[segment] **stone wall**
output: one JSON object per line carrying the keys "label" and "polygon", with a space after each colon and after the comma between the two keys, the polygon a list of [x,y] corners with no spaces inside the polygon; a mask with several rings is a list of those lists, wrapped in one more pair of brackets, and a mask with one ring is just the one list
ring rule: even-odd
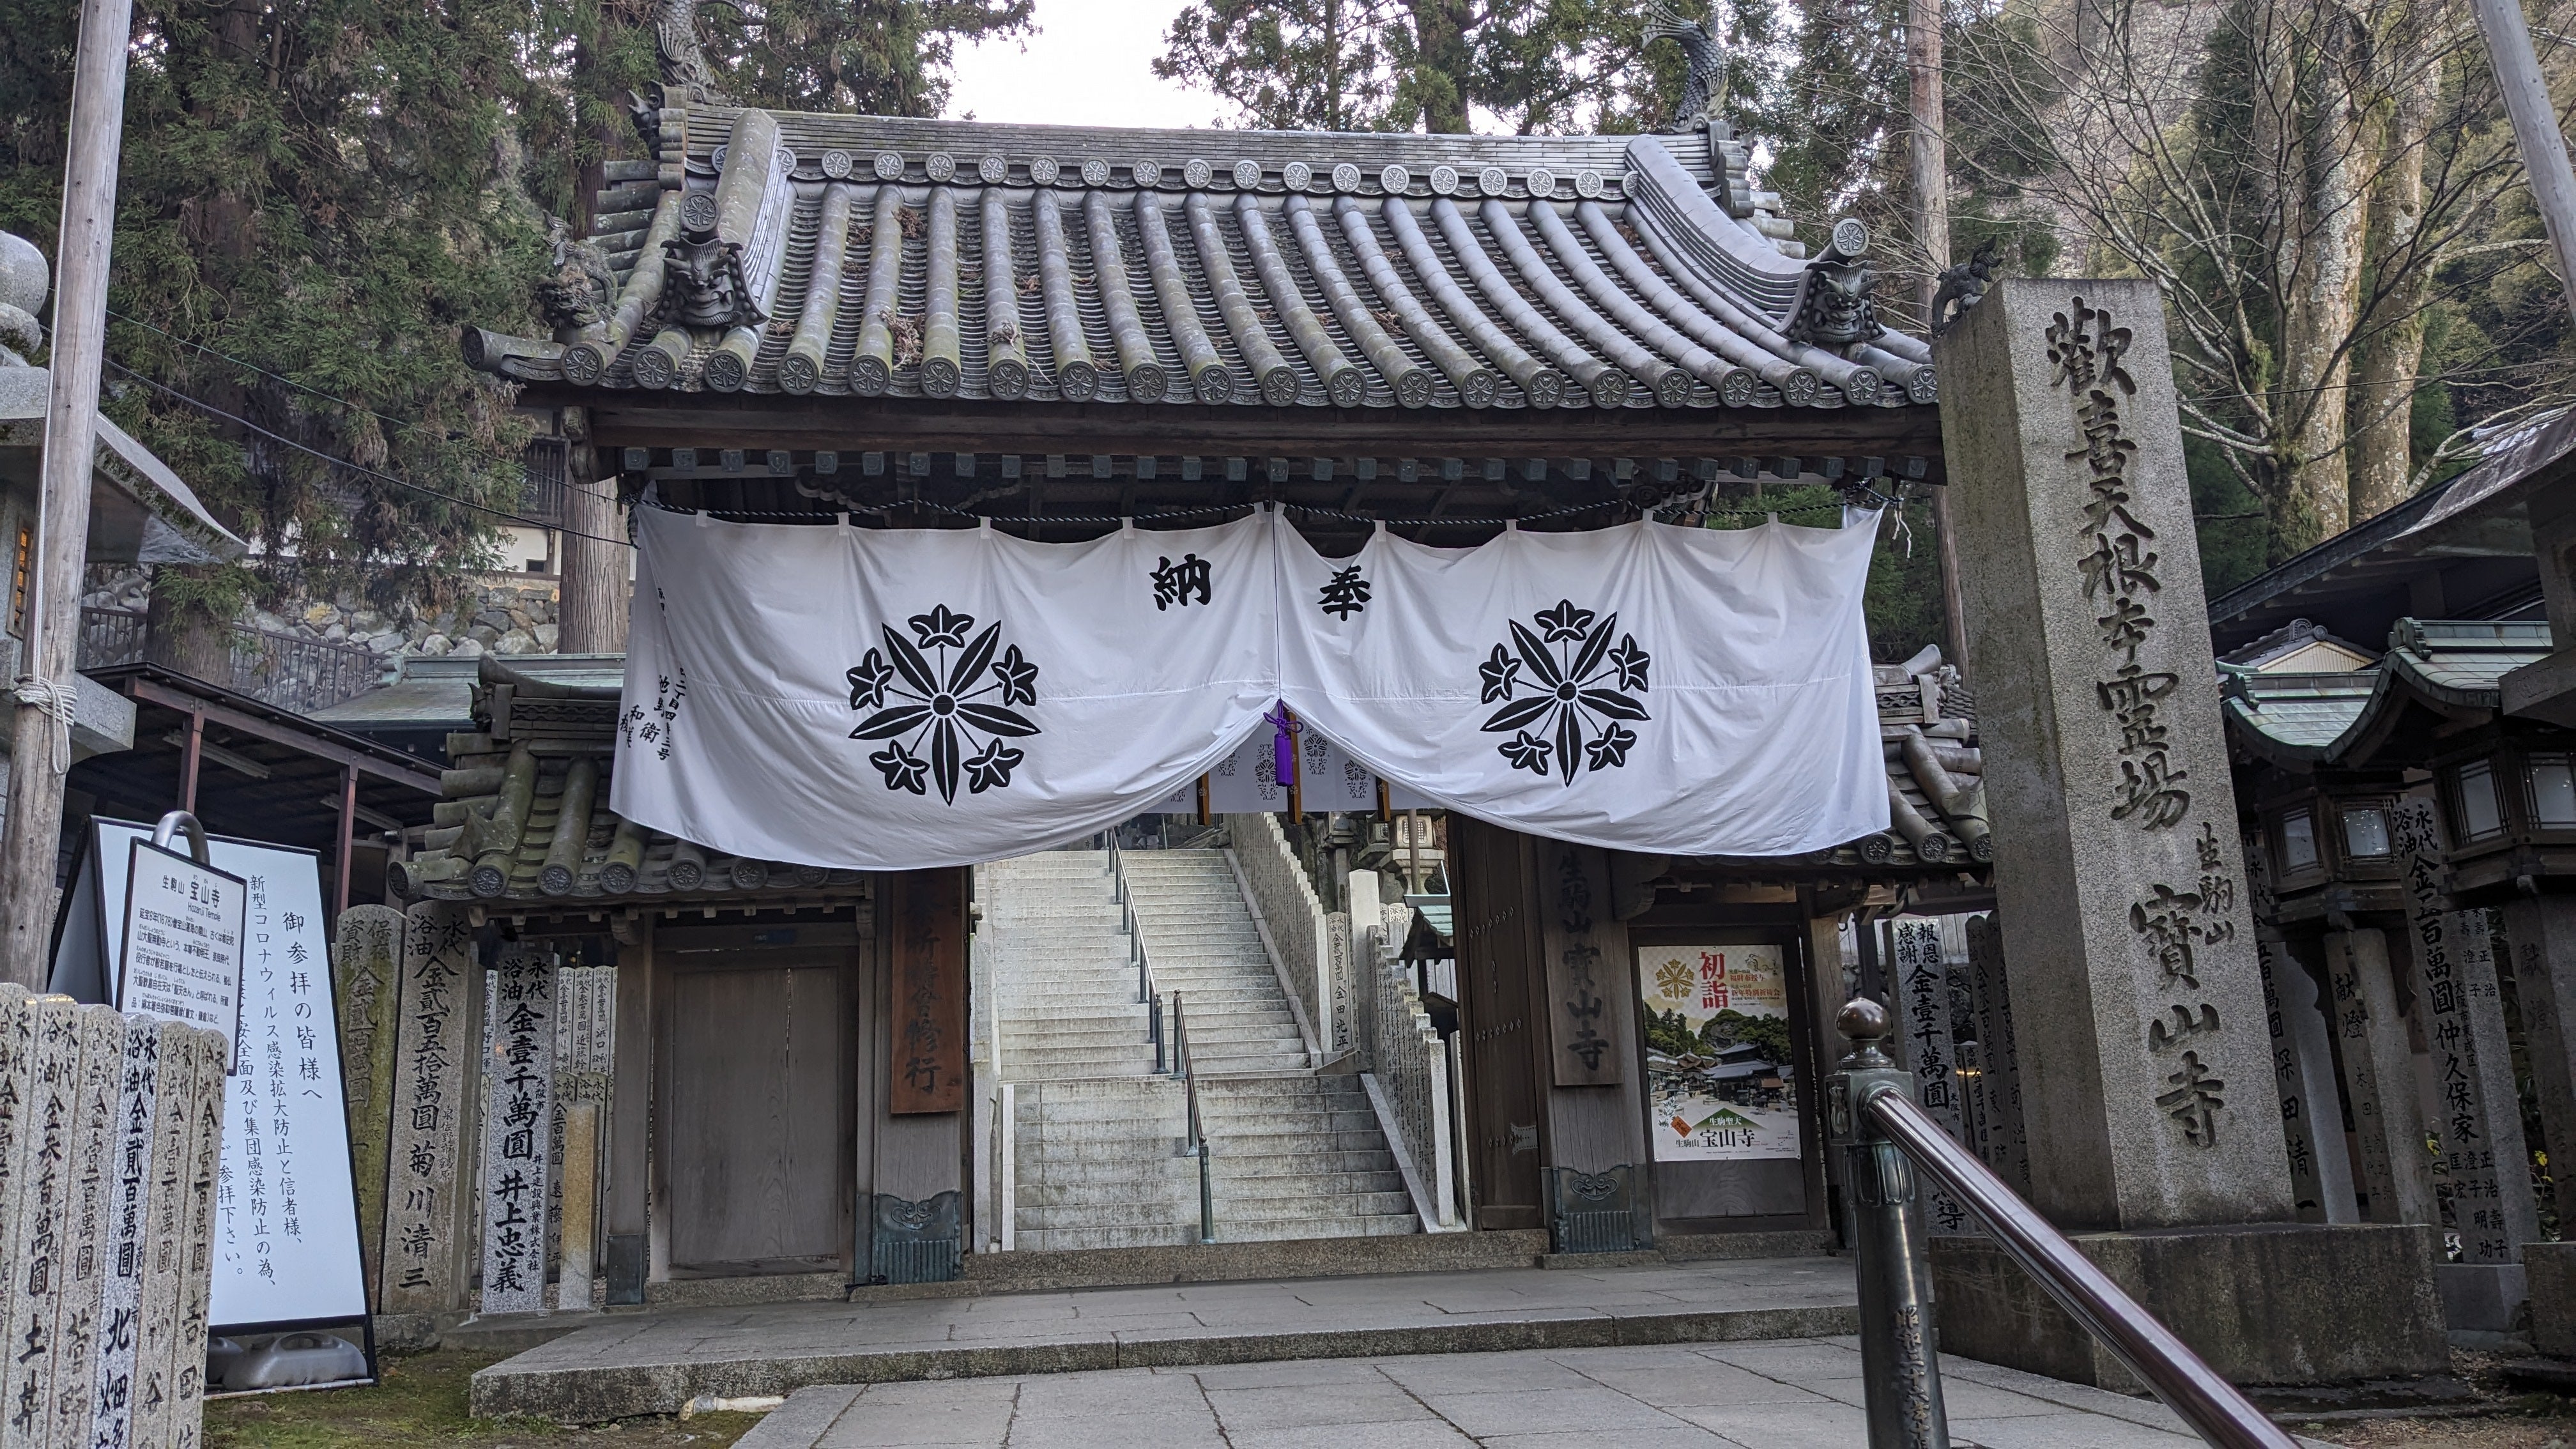
{"label": "stone wall", "polygon": [[1332,1055],[1338,1031],[1332,1015],[1337,994],[1333,978],[1332,932],[1311,879],[1282,830],[1277,815],[1264,813],[1227,816],[1233,843],[1229,851],[1278,960],[1279,969],[1318,1063]]}
{"label": "stone wall", "polygon": [[[240,626],[322,643],[363,645],[382,657],[543,653],[555,652],[559,617],[559,586],[554,577],[496,572],[471,576],[456,602],[440,608],[414,601],[384,608],[350,597],[290,604],[278,610],[251,609],[236,621]],[[83,601],[85,607],[142,612],[150,596],[149,571],[141,568],[93,568]]]}

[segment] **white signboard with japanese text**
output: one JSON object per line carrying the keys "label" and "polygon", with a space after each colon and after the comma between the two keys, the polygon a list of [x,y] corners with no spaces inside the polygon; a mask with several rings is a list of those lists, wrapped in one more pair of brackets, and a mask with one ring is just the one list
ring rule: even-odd
{"label": "white signboard with japanese text", "polygon": [[128,844],[127,879],[118,934],[121,943],[111,1002],[120,1011],[221,1031],[233,1045],[233,1074],[243,1069],[241,1002],[244,969],[243,942],[246,898],[242,879],[138,837]]}
{"label": "white signboard with japanese text", "polygon": [[1741,943],[1639,947],[1636,954],[1647,1047],[1650,1138],[1657,1161],[1796,1159],[1800,1156],[1799,1120],[1783,951],[1777,944]]}
{"label": "white signboard with japanese text", "polygon": [[[218,1197],[210,1324],[216,1331],[363,1321],[369,1312],[358,1243],[352,1168],[318,856],[313,851],[209,836],[212,865],[243,882],[245,912],[237,1072],[228,1083]],[[101,899],[126,900],[133,839],[149,839],[149,827],[95,820]],[[107,915],[105,960],[122,960],[124,919]]]}

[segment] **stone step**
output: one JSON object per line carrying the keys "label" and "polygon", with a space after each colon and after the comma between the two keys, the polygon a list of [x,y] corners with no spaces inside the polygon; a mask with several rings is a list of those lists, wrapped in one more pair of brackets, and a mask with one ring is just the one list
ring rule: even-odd
{"label": "stone step", "polygon": [[1278,1221],[1251,1221],[1227,1218],[1221,1206],[1217,1212],[1216,1235],[1219,1241],[1288,1241],[1334,1237],[1389,1236],[1420,1233],[1419,1220],[1411,1214],[1364,1217],[1329,1223],[1305,1219]]}
{"label": "stone step", "polygon": [[1022,1162],[1024,1177],[1018,1181],[1019,1202],[1037,1201],[1028,1195],[1033,1192],[1050,1192],[1065,1200],[1065,1195],[1083,1193],[1101,1194],[1117,1188],[1146,1183],[1161,1184],[1179,1180],[1184,1175],[1195,1183],[1195,1159],[1175,1156],[1169,1146],[1170,1138],[1155,1139],[1165,1144],[1159,1156],[1116,1158],[1083,1158],[1047,1154],[1037,1160],[1046,1170],[1043,1174],[1026,1171],[1031,1164]]}
{"label": "stone step", "polygon": [[1162,1246],[1184,1246],[1197,1243],[1197,1223],[1194,1213],[1189,1222],[1088,1229],[1015,1229],[1015,1241],[1022,1250],[1049,1251],[1090,1250]]}
{"label": "stone step", "polygon": [[1210,1138],[1223,1143],[1265,1143],[1264,1150],[1279,1150],[1271,1144],[1278,1139],[1286,1139],[1312,1133],[1365,1133],[1381,1130],[1373,1112],[1345,1111],[1284,1113],[1268,1116],[1222,1116],[1208,1111],[1203,1100],[1201,1117]]}
{"label": "stone step", "polygon": [[[1162,1211],[1138,1202],[1092,1203],[1043,1203],[1019,1206],[1015,1210],[1016,1224],[1037,1229],[1118,1227],[1131,1224],[1176,1221],[1186,1215],[1194,1225],[1196,1215],[1194,1201],[1185,1210],[1177,1200]],[[1183,1195],[1176,1187],[1171,1196],[1179,1200]],[[1186,1196],[1195,1199],[1194,1186]]]}
{"label": "stone step", "polygon": [[[1392,1169],[1376,1172],[1333,1172],[1236,1174],[1223,1155],[1212,1153],[1212,1177],[1220,1200],[1237,1205],[1261,1203],[1284,1204],[1292,1202],[1308,1205],[1299,1209],[1329,1215],[1343,1210],[1343,1205],[1386,1196],[1405,1198],[1405,1186],[1399,1173]],[[1362,1207],[1355,1211],[1381,1210]]]}
{"label": "stone step", "polygon": [[[1304,1173],[1400,1173],[1391,1152],[1381,1146],[1356,1145],[1330,1150],[1311,1144],[1290,1153],[1252,1153],[1238,1144],[1211,1138],[1211,1159],[1224,1162],[1227,1171],[1251,1178]],[[1169,1123],[1139,1123],[1139,1129],[1153,1129],[1155,1135],[1084,1140],[1051,1135],[1031,1154],[1026,1136],[1021,1139],[1023,1164],[1040,1159],[1050,1165],[1049,1182],[1089,1181],[1093,1168],[1108,1169],[1139,1160],[1137,1153],[1150,1153],[1157,1142],[1167,1154],[1181,1138],[1184,1125],[1176,1121]],[[1103,1172],[1102,1181],[1114,1175]]]}
{"label": "stone step", "polygon": [[1051,1164],[1065,1169],[1063,1175],[1050,1176],[1042,1181],[1019,1180],[1017,1201],[1026,1204],[1108,1203],[1144,1199],[1161,1201],[1168,1197],[1171,1185],[1186,1177],[1195,1183],[1195,1163],[1180,1161],[1167,1152],[1158,1157],[1144,1157],[1128,1163],[1085,1163]]}

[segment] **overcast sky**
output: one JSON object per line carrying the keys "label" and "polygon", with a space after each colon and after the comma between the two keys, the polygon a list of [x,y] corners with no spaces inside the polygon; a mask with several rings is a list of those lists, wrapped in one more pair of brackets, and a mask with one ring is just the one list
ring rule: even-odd
{"label": "overcast sky", "polygon": [[1209,127],[1219,109],[1214,97],[1153,76],[1150,65],[1184,0],[1038,0],[1036,34],[957,48],[949,116],[999,122],[1156,127]]}

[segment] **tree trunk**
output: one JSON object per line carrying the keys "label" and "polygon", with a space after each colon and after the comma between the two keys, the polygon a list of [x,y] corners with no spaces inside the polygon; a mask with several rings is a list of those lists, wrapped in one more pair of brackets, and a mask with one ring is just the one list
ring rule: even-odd
{"label": "tree trunk", "polygon": [[1471,67],[1465,27],[1468,17],[1464,0],[1411,0],[1410,6],[1418,55],[1416,84],[1421,96],[1421,119],[1426,133],[1465,133],[1470,131]]}
{"label": "tree trunk", "polygon": [[2293,256],[2284,303],[2276,409],[2283,499],[2273,512],[2294,531],[2274,537],[2275,554],[2286,557],[2342,530],[2349,525],[2349,460],[2344,450],[2349,354],[2345,351],[2358,311],[2367,215],[2361,181],[2370,171],[2363,100],[2354,79],[2366,64],[2368,37],[2353,14],[2336,6],[2313,13],[2319,27],[2309,54],[2298,57],[2313,71],[2314,112],[2299,117],[2305,135],[2288,151],[2298,168],[2281,178],[2295,198],[2295,228],[2285,238]]}
{"label": "tree trunk", "polygon": [[189,596],[189,590],[158,587],[160,583],[175,576],[189,578],[203,577],[203,570],[179,566],[161,566],[147,605],[144,657],[146,661],[219,687],[230,688],[233,683],[230,621],[218,618]]}
{"label": "tree trunk", "polygon": [[621,541],[624,532],[616,511],[613,477],[603,478],[585,408],[565,408],[562,421],[568,441],[564,525],[561,540],[561,587],[557,652],[569,654],[623,653],[627,640],[630,550]]}
{"label": "tree trunk", "polygon": [[2422,53],[2440,18],[2438,14],[2407,14],[2404,33],[2384,38],[2381,54],[2392,87],[2381,144],[2381,170],[2370,196],[2369,263],[2378,297],[2354,362],[2348,421],[2353,437],[2348,514],[2356,521],[2378,514],[2408,497],[2414,468],[2411,447],[2412,406],[2424,340],[2424,315],[2431,276],[2430,259],[2414,254],[2424,216],[2423,157],[2432,117],[2440,101],[2441,70]]}

